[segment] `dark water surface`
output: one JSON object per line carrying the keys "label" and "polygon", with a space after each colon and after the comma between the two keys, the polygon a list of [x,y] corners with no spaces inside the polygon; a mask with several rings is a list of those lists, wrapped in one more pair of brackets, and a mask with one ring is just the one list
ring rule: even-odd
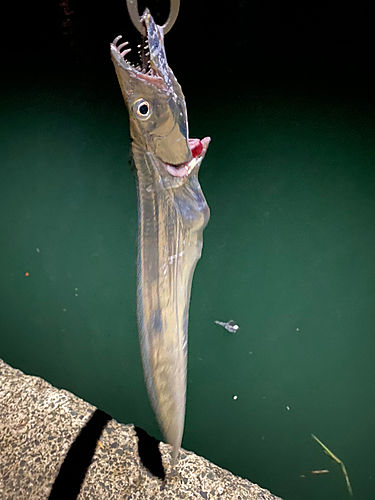
{"label": "dark water surface", "polygon": [[[211,210],[211,220],[205,231],[203,255],[194,275],[190,313],[187,415],[183,446],[289,500],[334,500],[349,497],[340,465],[331,460],[311,437],[312,432],[345,463],[356,498],[375,498],[374,376],[375,324],[375,180],[374,113],[371,105],[359,96],[274,86],[262,90],[245,82],[226,93],[224,82],[198,84],[177,74],[187,98],[191,137],[212,136],[212,142],[201,168],[200,180]],[[12,85],[5,86],[1,96],[0,271],[0,357],[13,366],[42,377],[57,387],[68,389],[126,424],[132,422],[161,438],[146,395],[139,354],[136,319],[136,252],[137,210],[135,181],[130,166],[127,114],[109,61],[103,68],[102,81],[95,81],[82,70],[65,81],[60,72],[30,75],[26,86],[16,77]],[[234,335],[214,323],[232,319],[241,326]],[[309,471],[328,468],[329,474],[314,476]]]}

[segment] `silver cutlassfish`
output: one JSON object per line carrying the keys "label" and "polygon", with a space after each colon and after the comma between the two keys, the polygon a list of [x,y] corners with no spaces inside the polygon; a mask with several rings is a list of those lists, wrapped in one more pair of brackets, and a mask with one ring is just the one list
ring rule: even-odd
{"label": "silver cutlassfish", "polygon": [[133,156],[137,174],[139,230],[138,245],[138,300],[137,306],[139,334],[144,374],[150,400],[166,440],[173,448],[173,460],[177,458],[182,439],[185,417],[188,315],[193,272],[202,250],[202,232],[209,219],[209,209],[197,178],[200,165],[206,153],[211,138],[189,139],[185,99],[180,86],[166,60],[162,28],[156,24],[147,8],[140,20],[140,25],[143,30],[140,65],[136,67],[125,58],[129,51],[128,42],[120,43],[121,36],[116,37],[111,46],[111,54],[123,96],[129,112]]}

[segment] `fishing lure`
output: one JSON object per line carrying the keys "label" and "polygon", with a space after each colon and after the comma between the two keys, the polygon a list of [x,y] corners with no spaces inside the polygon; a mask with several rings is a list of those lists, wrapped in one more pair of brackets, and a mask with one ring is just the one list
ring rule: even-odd
{"label": "fishing lure", "polygon": [[166,441],[173,447],[173,463],[177,458],[183,435],[185,413],[186,393],[188,315],[193,274],[202,249],[202,232],[209,219],[209,209],[198,181],[198,171],[211,139],[207,137],[201,140],[189,138],[186,105],[182,90],[167,62],[164,45],[163,27],[157,26],[147,8],[136,26],[142,33],[141,60],[138,66],[133,65],[126,57],[131,50],[127,41],[120,44],[122,36],[117,36],[111,45],[111,55],[123,96],[129,112],[132,152],[137,174],[138,212],[138,264],[137,305],[138,327],[144,375],[150,400]]}

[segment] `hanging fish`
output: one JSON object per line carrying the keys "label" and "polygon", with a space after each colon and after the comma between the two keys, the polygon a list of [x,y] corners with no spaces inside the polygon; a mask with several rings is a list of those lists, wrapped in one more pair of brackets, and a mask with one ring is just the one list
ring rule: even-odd
{"label": "hanging fish", "polygon": [[111,55],[123,96],[129,112],[132,152],[137,174],[138,206],[138,290],[137,307],[139,335],[145,380],[150,400],[166,440],[173,448],[173,461],[177,458],[182,439],[184,425],[186,390],[188,316],[191,287],[194,270],[202,250],[202,233],[209,219],[209,209],[198,181],[198,171],[211,139],[207,137],[201,140],[189,138],[186,105],[182,90],[167,62],[165,53],[162,28],[155,23],[147,8],[140,20],[145,34],[142,38],[140,65],[134,66],[125,58],[131,50],[128,46],[128,42],[120,43],[121,36],[116,37],[111,46]]}

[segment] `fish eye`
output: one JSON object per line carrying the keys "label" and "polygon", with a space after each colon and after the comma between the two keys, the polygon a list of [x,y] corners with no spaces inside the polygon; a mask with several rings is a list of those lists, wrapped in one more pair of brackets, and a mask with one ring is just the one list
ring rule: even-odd
{"label": "fish eye", "polygon": [[137,117],[143,120],[148,119],[150,115],[150,105],[147,100],[142,99],[138,99],[134,104],[133,108],[135,111],[137,115]]}

